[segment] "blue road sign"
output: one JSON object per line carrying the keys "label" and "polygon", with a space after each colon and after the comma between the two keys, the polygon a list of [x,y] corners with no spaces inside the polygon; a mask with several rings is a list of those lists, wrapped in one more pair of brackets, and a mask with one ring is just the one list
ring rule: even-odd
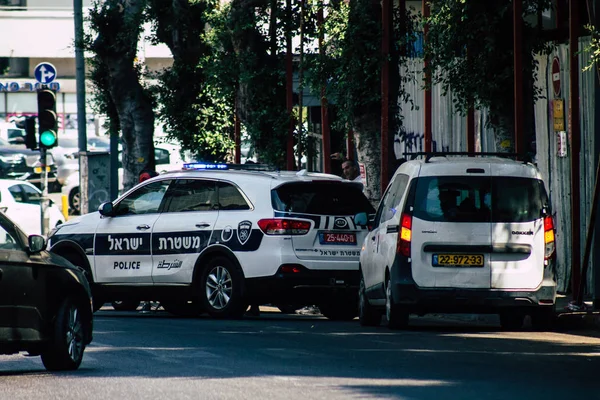
{"label": "blue road sign", "polygon": [[45,62],[38,64],[35,68],[34,72],[34,76],[37,81],[42,84],[48,84],[54,81],[56,77],[57,73],[56,69],[52,64]]}

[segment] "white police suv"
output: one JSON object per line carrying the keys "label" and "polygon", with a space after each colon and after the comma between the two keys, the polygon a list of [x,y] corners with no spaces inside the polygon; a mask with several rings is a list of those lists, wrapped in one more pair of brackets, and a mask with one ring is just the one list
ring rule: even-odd
{"label": "white police suv", "polygon": [[59,254],[87,270],[92,278],[96,308],[106,301],[124,301],[157,300],[170,312],[187,312],[188,307],[198,307],[214,317],[240,317],[249,304],[318,305],[323,315],[331,319],[353,319],[357,314],[359,249],[368,230],[353,223],[353,216],[359,212],[372,213],[376,212],[362,192],[360,183],[347,181],[333,175],[301,172],[232,170],[227,164],[195,164],[186,166],[194,169],[165,173],[139,184],[114,201],[102,204],[98,211],[71,220],[59,226],[49,237],[52,252]]}
{"label": "white police suv", "polygon": [[[520,329],[526,314],[530,314],[534,327],[547,328],[554,315],[556,288],[554,276],[555,251],[554,228],[550,205],[540,173],[532,164],[475,152],[466,158],[462,153],[428,154],[424,159],[407,161],[398,168],[385,193],[365,241],[360,260],[361,273],[359,309],[359,318],[362,325],[378,325],[384,312],[390,327],[397,328],[407,325],[409,313],[498,313],[503,327],[507,329]],[[358,223],[367,223],[365,214],[356,217]]]}

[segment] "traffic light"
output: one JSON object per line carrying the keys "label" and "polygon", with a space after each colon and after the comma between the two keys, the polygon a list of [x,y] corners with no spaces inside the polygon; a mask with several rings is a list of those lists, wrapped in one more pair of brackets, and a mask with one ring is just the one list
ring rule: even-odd
{"label": "traffic light", "polygon": [[27,117],[24,122],[24,128],[26,133],[25,138],[25,144],[28,149],[34,150],[38,148],[38,144],[36,136],[36,117]]}
{"label": "traffic light", "polygon": [[48,149],[57,146],[58,142],[57,127],[56,102],[56,95],[55,91],[48,89],[39,89],[37,95],[39,131],[39,149]]}

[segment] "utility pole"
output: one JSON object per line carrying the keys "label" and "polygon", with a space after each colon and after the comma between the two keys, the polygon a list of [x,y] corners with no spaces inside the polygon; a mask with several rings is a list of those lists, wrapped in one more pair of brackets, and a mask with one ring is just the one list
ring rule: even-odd
{"label": "utility pole", "polygon": [[[80,153],[87,151],[87,135],[86,128],[87,124],[85,95],[85,64],[83,46],[83,37],[84,33],[83,26],[83,21],[82,0],[73,0],[74,13],[75,41],[76,80],[77,115],[78,131],[78,145]],[[82,177],[80,173],[80,200],[81,214],[87,213],[87,194],[83,188],[88,186],[83,184],[82,180],[88,177]],[[81,172],[81,163],[82,157],[79,157],[80,167]]]}

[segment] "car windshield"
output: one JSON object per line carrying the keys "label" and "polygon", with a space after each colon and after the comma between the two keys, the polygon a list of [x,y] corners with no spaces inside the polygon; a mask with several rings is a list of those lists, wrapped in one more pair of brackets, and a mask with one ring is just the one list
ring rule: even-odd
{"label": "car windshield", "polygon": [[543,182],[537,179],[512,177],[486,177],[444,176],[442,177],[422,177],[417,180],[413,215],[417,218],[429,221],[450,222],[523,222],[532,221],[542,217],[543,210],[548,208],[548,201]]}
{"label": "car windshield", "polygon": [[360,212],[365,212],[369,214],[375,212],[372,206],[362,192],[359,186],[353,184],[330,181],[325,182],[295,182],[282,185],[272,191],[272,203],[275,210],[309,214],[328,215],[354,215]]}

